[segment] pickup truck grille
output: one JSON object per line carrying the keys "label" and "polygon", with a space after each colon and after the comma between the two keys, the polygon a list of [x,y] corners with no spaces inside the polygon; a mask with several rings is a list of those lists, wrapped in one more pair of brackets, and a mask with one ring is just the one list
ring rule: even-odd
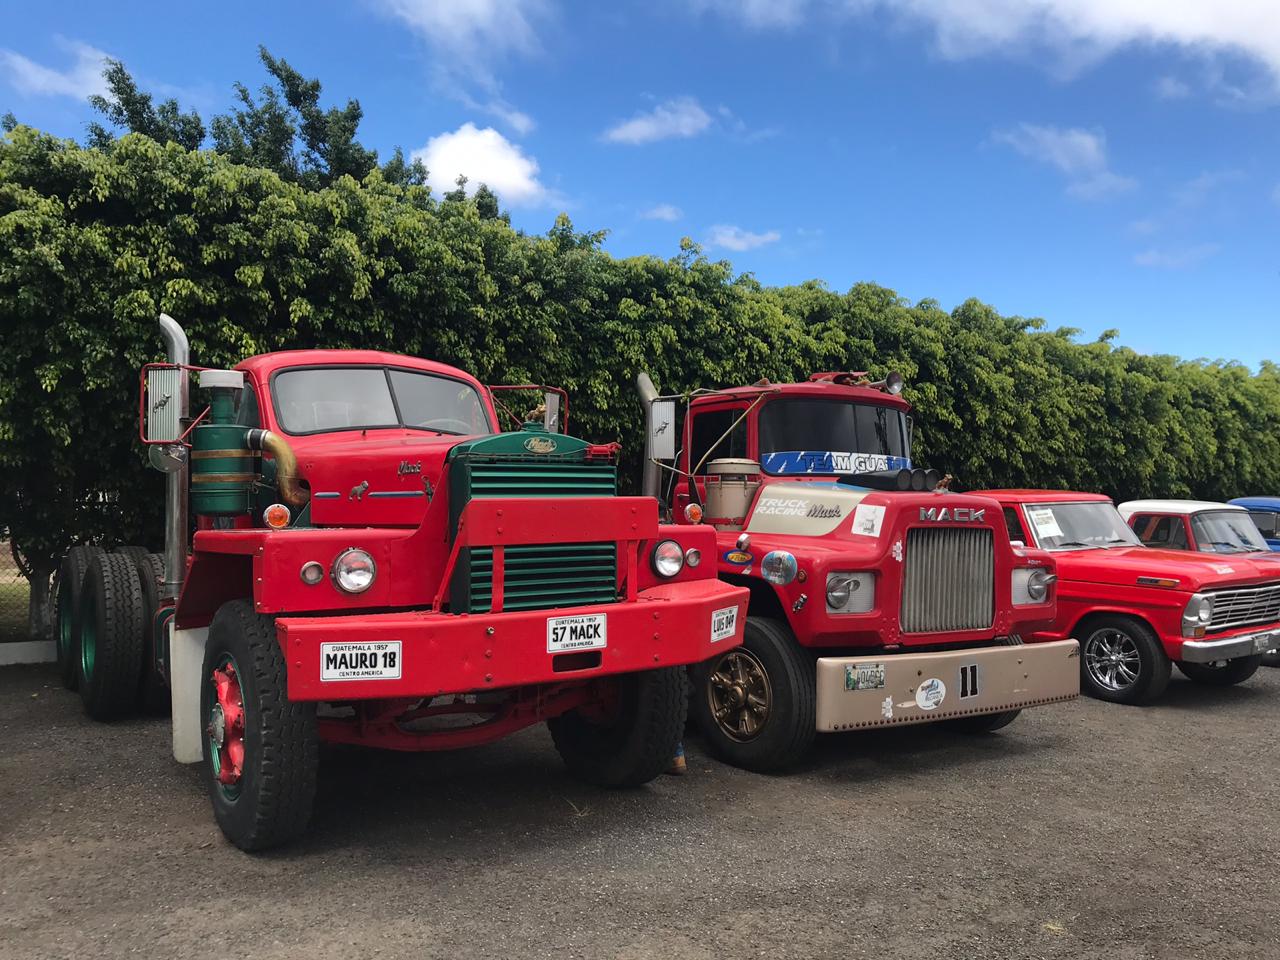
{"label": "pickup truck grille", "polygon": [[904,633],[915,633],[986,629],[992,626],[994,614],[994,552],[991,528],[928,527],[908,529],[899,625]]}
{"label": "pickup truck grille", "polygon": [[1207,591],[1214,601],[1213,617],[1207,632],[1215,632],[1255,625],[1264,625],[1280,622],[1280,581],[1252,587]]}
{"label": "pickup truck grille", "polygon": [[[505,549],[502,610],[507,611],[557,608],[617,601],[617,546],[611,542],[585,542],[569,544],[534,544],[510,546]],[[451,505],[455,522],[464,504],[472,498],[517,497],[589,497],[616,496],[616,467],[611,463],[549,457],[524,458],[505,456],[496,458],[472,457],[454,466],[451,479]],[[450,608],[455,613],[483,613],[492,610],[493,550],[485,546],[462,550],[452,584]]]}

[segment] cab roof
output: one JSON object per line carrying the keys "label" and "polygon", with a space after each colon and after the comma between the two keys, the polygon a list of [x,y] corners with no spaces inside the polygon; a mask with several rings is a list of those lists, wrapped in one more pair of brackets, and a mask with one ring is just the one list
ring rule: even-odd
{"label": "cab roof", "polygon": [[1245,508],[1241,506],[1219,502],[1175,499],[1149,499],[1124,502],[1117,507],[1127,520],[1132,514],[1143,513],[1156,513],[1182,515],[1189,515],[1211,511],[1234,511],[1243,512]]}
{"label": "cab roof", "polygon": [[814,399],[845,399],[891,407],[908,412],[912,406],[899,395],[894,395],[878,389],[824,381],[807,381],[792,383],[764,383],[721,389],[711,393],[692,397],[691,404],[697,406],[741,398],[752,399],[762,393],[768,394],[770,398],[796,396]]}
{"label": "cab roof", "polygon": [[304,349],[273,352],[252,356],[235,365],[235,369],[246,371],[261,380],[284,368],[312,366],[391,366],[438,374],[475,383],[479,381],[464,371],[445,364],[410,356],[375,350],[349,349]]}
{"label": "cab roof", "polygon": [[989,489],[968,491],[974,495],[989,497],[1003,503],[1031,503],[1112,502],[1110,497],[1103,494],[1056,490],[1043,490],[1020,488],[1010,488],[1008,489]]}
{"label": "cab roof", "polygon": [[1280,511],[1280,496],[1252,496],[1236,498],[1229,501],[1230,504],[1240,506],[1246,509]]}

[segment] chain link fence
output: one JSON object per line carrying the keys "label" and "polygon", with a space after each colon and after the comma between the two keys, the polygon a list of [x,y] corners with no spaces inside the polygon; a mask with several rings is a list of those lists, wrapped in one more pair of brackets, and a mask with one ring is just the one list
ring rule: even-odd
{"label": "chain link fence", "polygon": [[32,639],[29,626],[29,582],[20,570],[5,532],[0,529],[0,643],[14,641],[24,641]]}

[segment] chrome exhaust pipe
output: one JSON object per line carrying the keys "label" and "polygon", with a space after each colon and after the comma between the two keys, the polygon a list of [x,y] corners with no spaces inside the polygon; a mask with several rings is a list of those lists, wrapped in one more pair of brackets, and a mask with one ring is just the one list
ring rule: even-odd
{"label": "chrome exhaust pipe", "polygon": [[[165,539],[164,556],[164,578],[159,595],[162,600],[176,600],[180,594],[187,563],[188,505],[189,464],[184,456],[180,468],[166,475]],[[186,367],[190,361],[189,341],[181,325],[167,314],[161,313],[159,322],[168,362]],[[179,405],[179,423],[185,425],[190,416],[189,373],[183,368],[179,375],[178,401]]]}
{"label": "chrome exhaust pipe", "polygon": [[636,378],[636,385],[645,413],[645,440],[644,461],[642,477],[642,494],[660,500],[660,470],[652,455],[652,446],[653,426],[652,422],[653,402],[659,395],[648,373],[641,371]]}

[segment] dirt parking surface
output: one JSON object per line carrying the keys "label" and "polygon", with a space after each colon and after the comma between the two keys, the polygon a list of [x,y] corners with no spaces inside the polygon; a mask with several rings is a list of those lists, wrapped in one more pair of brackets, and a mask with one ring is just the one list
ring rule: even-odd
{"label": "dirt parking surface", "polygon": [[1279,670],[1266,670],[1238,689],[1206,690],[1176,676],[1160,705],[1136,710],[1086,700],[1028,712],[1002,733],[973,739],[928,727],[824,738],[806,765],[787,777],[758,776],[714,763],[690,743],[690,774],[631,792],[603,793],[568,779],[541,727],[488,748],[450,754],[405,755],[327,748],[312,831],[300,845],[252,857],[227,845],[214,825],[197,768],[172,762],[164,719],[94,725],[47,668],[0,668],[0,958],[87,957],[344,957],[680,957],[1005,958],[1062,957],[1259,958],[1280,956]]}

